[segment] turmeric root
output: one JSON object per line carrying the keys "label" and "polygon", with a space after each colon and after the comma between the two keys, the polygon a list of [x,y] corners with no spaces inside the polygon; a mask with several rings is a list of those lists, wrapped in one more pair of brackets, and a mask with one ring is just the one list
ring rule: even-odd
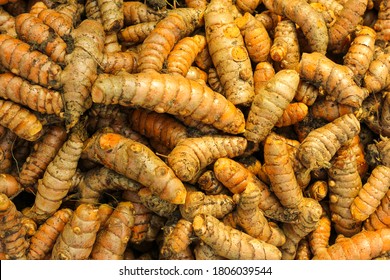
{"label": "turmeric root", "polygon": [[181,139],[189,138],[186,127],[177,120],[172,116],[167,114],[151,111],[140,108],[129,110],[127,115],[132,129],[145,136],[149,139],[152,139],[159,142],[171,150],[174,148]]}
{"label": "turmeric root", "polygon": [[0,33],[2,34],[6,34],[12,37],[16,38],[17,36],[16,30],[15,27],[15,17],[10,14],[5,10],[4,10],[2,6],[0,6]]}
{"label": "turmeric root", "polygon": [[56,89],[60,89],[61,83],[59,77],[62,71],[61,67],[50,59],[48,56],[36,50],[31,50],[29,44],[5,34],[0,34],[0,65],[7,69],[11,72],[34,83],[42,86]]}
{"label": "turmeric root", "polygon": [[187,182],[192,180],[200,171],[217,160],[218,158],[225,157],[231,158],[239,156],[243,154],[247,146],[247,142],[245,138],[237,136],[220,136],[216,135],[214,136],[205,136],[194,138],[187,138],[180,141],[177,144],[168,156],[167,160],[169,165],[178,177],[180,179]]}
{"label": "turmeric root", "polygon": [[26,228],[24,228],[21,222],[23,215],[20,211],[17,210],[15,205],[4,193],[0,193],[0,235],[4,248],[4,252],[7,259],[26,259],[26,252],[29,245],[26,234]]}
{"label": "turmeric root", "polygon": [[390,65],[390,53],[388,48],[385,48],[384,51],[375,56],[369,65],[369,67],[363,78],[363,84],[366,89],[371,93],[381,92],[380,91],[386,88],[390,85],[390,77],[389,73]]}
{"label": "turmeric root", "polygon": [[363,221],[367,219],[376,209],[380,204],[381,200],[386,194],[390,186],[390,168],[383,165],[377,165],[372,171],[366,182],[359,191],[357,195],[352,202],[350,208],[352,216],[356,221]]}
{"label": "turmeric root", "polygon": [[258,206],[260,202],[261,198],[261,192],[254,182],[250,182],[242,193],[234,195],[233,199],[237,200],[236,215],[237,219],[237,223],[245,232],[251,236],[264,241],[275,246],[279,247],[284,244],[286,240],[283,231],[275,224],[267,220],[263,213]]}
{"label": "turmeric root", "polygon": [[292,21],[287,19],[281,21],[277,23],[275,30],[274,39],[271,47],[270,48],[270,56],[274,61],[279,63],[281,69],[295,69],[299,63],[300,57],[300,51],[297,32],[296,30],[295,23]]}
{"label": "turmeric root", "polygon": [[275,126],[278,127],[283,127],[293,125],[301,121],[306,117],[309,112],[309,110],[306,104],[302,102],[293,102],[295,103],[291,103],[287,106],[279,120],[276,122]]}
{"label": "turmeric root", "polygon": [[100,68],[101,68],[103,73],[114,74],[119,73],[117,72],[124,71],[129,73],[133,73],[137,67],[137,63],[138,57],[137,59],[137,54],[131,51],[127,51],[123,52],[121,51],[117,51],[119,52],[105,53],[103,55],[102,60],[100,64]]}
{"label": "turmeric root", "polygon": [[316,228],[319,221],[322,215],[322,208],[320,204],[315,200],[310,198],[303,198],[302,202],[298,206],[299,214],[297,223],[285,223],[282,225],[282,229],[286,237],[286,242],[280,247],[282,254],[282,260],[290,260],[295,258],[297,247],[301,239],[305,238],[306,236]]}
{"label": "turmeric root", "polygon": [[245,13],[242,17],[238,17],[235,22],[240,30],[243,37],[245,46],[248,52],[249,57],[252,62],[256,63],[263,62],[267,60],[270,54],[271,43],[271,39],[266,29],[261,22],[256,19],[253,15],[249,13]]}
{"label": "turmeric root", "polygon": [[74,51],[68,55],[66,59],[66,65],[61,75],[61,80],[63,85],[64,115],[67,130],[70,130],[79,120],[86,110],[92,106],[92,99],[90,93],[91,87],[97,76],[97,64],[102,61],[102,53],[104,45],[104,31],[102,25],[95,21],[86,19],[71,33],[74,40]]}
{"label": "turmeric root", "polygon": [[124,24],[125,26],[129,26],[144,22],[158,21],[159,20],[163,18],[167,15],[167,11],[164,10],[160,11],[155,11],[147,6],[146,4],[139,2],[127,1],[123,3]]}
{"label": "turmeric root", "polygon": [[56,260],[83,260],[88,259],[93,248],[93,244],[95,243],[97,232],[100,226],[100,222],[98,216],[98,208],[90,204],[82,204],[77,207],[69,221],[65,225],[62,231],[58,237],[53,247],[51,255],[51,259]]}
{"label": "turmeric root", "polygon": [[293,100],[299,81],[299,74],[294,70],[282,70],[277,72],[273,78],[269,80],[265,87],[256,95],[252,104],[251,104],[247,118],[244,135],[249,141],[258,143],[265,139],[275,125],[282,116],[289,103]]}
{"label": "turmeric root", "polygon": [[177,208],[177,205],[162,199],[156,195],[152,193],[150,189],[146,187],[142,187],[138,192],[138,197],[139,195],[140,200],[146,207],[159,216],[169,218],[172,214]]}
{"label": "turmeric root", "polygon": [[9,72],[0,74],[0,96],[4,99],[8,99],[16,103],[26,106],[32,110],[40,113],[47,114],[55,114],[59,117],[63,111],[63,101],[60,92],[53,90],[51,90],[41,86],[32,84],[27,80],[20,77]]}
{"label": "turmeric root", "polygon": [[98,204],[104,192],[107,192],[115,190],[125,190],[138,191],[142,186],[141,184],[105,167],[100,167],[89,170],[84,174],[81,181],[77,186],[79,194],[79,202],[82,203]]}
{"label": "turmeric root", "polygon": [[71,35],[70,35],[74,28],[73,21],[73,20],[67,17],[53,9],[49,8],[40,11],[37,15],[38,18],[42,20],[42,22],[48,26],[50,26],[57,34],[67,42],[72,42],[71,39]]}
{"label": "turmeric root", "polygon": [[187,249],[192,242],[193,232],[192,223],[182,218],[177,221],[177,222],[173,227],[170,233],[167,234],[160,249],[160,253],[164,258],[168,258],[172,255],[177,254]]}
{"label": "turmeric root", "polygon": [[260,0],[237,0],[235,3],[235,4],[239,10],[243,13],[249,12],[247,13],[253,14],[253,13],[259,4],[260,5],[262,1]]}
{"label": "turmeric root", "polygon": [[327,182],[322,180],[318,180],[308,186],[307,187],[304,192],[305,197],[313,198],[314,199],[318,201],[320,201],[327,197],[329,187]]}
{"label": "turmeric root", "polygon": [[356,157],[352,150],[348,144],[344,144],[337,152],[331,162],[332,166],[329,168],[328,173],[329,178],[328,182],[329,188],[329,204],[331,219],[336,233],[349,237],[361,231],[362,222],[357,222],[352,216],[350,209],[350,207],[354,199],[358,194],[362,186],[362,181],[358,173]]}
{"label": "turmeric root", "polygon": [[161,198],[175,204],[180,204],[184,203],[186,192],[184,185],[176,176],[172,170],[152,151],[144,145],[115,133],[101,131],[96,133],[90,138],[86,142],[83,152],[82,157],[87,158],[102,164],[108,168],[113,170],[121,174],[142,184],[143,186],[148,187],[157,195]]}
{"label": "turmeric root", "polygon": [[390,250],[390,245],[389,240],[390,230],[389,228],[385,228],[374,231],[364,231],[360,232],[349,238],[346,237],[341,240],[330,246],[326,250],[322,250],[311,259],[315,260],[370,260],[380,255],[384,252]]}
{"label": "turmeric root", "polygon": [[231,196],[225,194],[213,195],[206,195],[202,192],[198,191],[188,191],[188,193],[184,204],[179,206],[180,212],[182,217],[191,222],[197,214],[206,214],[214,216],[219,219],[223,218],[227,214],[231,212],[235,208],[235,203],[231,197]]}
{"label": "turmeric root", "polygon": [[270,62],[261,62],[256,64],[253,75],[254,79],[254,87],[255,95],[259,94],[260,93],[262,88],[264,88],[266,84],[275,74],[275,70],[273,66]]}
{"label": "turmeric root", "polygon": [[269,188],[266,184],[261,181],[252,173],[248,169],[238,162],[232,159],[226,158],[219,158],[214,164],[213,169],[217,179],[234,194],[243,192],[250,181],[254,183],[260,188],[262,194],[262,198],[259,204],[259,208],[263,211],[266,216],[279,221],[293,221],[296,217],[296,215],[289,215],[293,213],[286,213],[279,200]]}
{"label": "turmeric root", "polygon": [[120,30],[118,34],[118,39],[123,45],[128,46],[139,44],[143,42],[149,35],[155,27],[157,23],[157,21],[152,21],[150,22],[145,22],[132,25],[126,27]]}
{"label": "turmeric root", "polygon": [[224,94],[229,101],[236,105],[248,106],[252,101],[254,96],[253,77],[251,63],[244,41],[239,28],[235,23],[231,13],[232,1],[228,0],[219,1],[213,0],[207,5],[204,16],[206,36],[208,44],[208,49],[222,85],[224,89]]}
{"label": "turmeric root", "polygon": [[321,118],[329,122],[331,122],[345,114],[354,113],[357,109],[348,105],[341,104],[336,101],[328,100],[325,98],[317,98],[310,108],[310,113],[313,118]]}
{"label": "turmeric root", "polygon": [[27,43],[31,45],[33,49],[36,49],[49,56],[52,60],[60,65],[63,65],[67,51],[67,43],[52,29],[36,16],[29,13],[24,13],[19,15],[15,19],[15,25],[18,38]]}
{"label": "turmeric root", "polygon": [[77,125],[63,144],[54,158],[47,167],[42,178],[38,180],[37,191],[34,204],[25,214],[26,216],[31,218],[39,223],[41,223],[51,216],[60,208],[63,199],[66,196],[72,185],[72,179],[76,173],[78,162],[87,136],[81,125]]}
{"label": "turmeric root", "polygon": [[70,208],[64,208],[57,211],[42,224],[37,231],[31,238],[29,247],[27,253],[27,259],[32,260],[42,260],[49,254],[53,247],[59,234],[63,231],[65,224],[71,219],[73,212]]}
{"label": "turmeric root", "polygon": [[131,233],[129,241],[132,244],[142,244],[142,242],[146,241],[149,230],[151,226],[151,221],[153,216],[153,212],[143,205],[137,192],[129,191],[123,191],[122,197],[124,201],[129,201],[133,204],[134,210],[134,224],[131,229]]}
{"label": "turmeric root", "polygon": [[0,173],[3,173],[8,174],[12,170],[13,162],[13,146],[18,137],[17,136],[16,134],[9,129],[5,128],[1,126],[4,130],[5,131],[1,134],[0,141]]}
{"label": "turmeric root", "polygon": [[0,173],[0,193],[4,194],[11,199],[21,192],[22,188],[20,184],[17,179],[13,176],[9,174],[2,173],[1,175]]}
{"label": "turmeric root", "polygon": [[201,240],[212,248],[215,252],[217,254],[228,259],[237,260],[277,260],[281,259],[281,253],[277,247],[255,238],[254,238],[243,232],[225,225],[216,218],[210,215],[201,214],[194,217],[193,226],[194,232]]}
{"label": "turmeric root", "polygon": [[329,246],[329,242],[331,235],[331,221],[324,209],[323,215],[318,222],[317,226],[312,232],[311,231],[307,237],[310,245],[311,250],[313,255],[315,255],[319,254],[322,250],[326,250]]}
{"label": "turmeric root", "polygon": [[311,53],[303,53],[298,67],[298,71],[301,78],[318,86],[321,85],[330,99],[342,104],[351,106],[357,108],[361,106],[363,101],[368,95],[367,89],[361,88],[358,86],[352,78],[351,70],[346,66],[334,62],[322,54],[315,52]]}
{"label": "turmeric root", "polygon": [[343,59],[344,64],[351,69],[354,75],[354,80],[360,83],[368,69],[370,64],[373,59],[374,55],[374,49],[375,43],[377,36],[376,32],[371,28],[367,26],[358,26],[355,32],[355,37],[352,42],[346,54]]}
{"label": "turmeric root", "polygon": [[286,142],[283,138],[275,133],[271,133],[265,140],[264,145],[264,164],[265,170],[270,180],[273,192],[278,198],[282,205],[287,208],[297,208],[300,203],[302,203],[303,197],[302,189],[298,184],[295,176],[292,164],[290,160]]}
{"label": "turmeric root", "polygon": [[97,0],[97,3],[100,11],[103,27],[106,33],[118,32],[123,26],[124,24],[124,16],[122,6],[123,8],[123,0],[108,1],[106,0]]}
{"label": "turmeric root", "polygon": [[390,227],[390,220],[389,216],[390,208],[390,190],[388,190],[385,196],[381,199],[381,203],[380,204],[372,214],[365,220],[363,225],[365,230],[375,230],[383,228]]}
{"label": "turmeric root", "polygon": [[27,109],[11,101],[0,100],[0,125],[5,127],[9,129],[13,132],[18,136],[28,141],[35,141],[44,133],[42,124],[35,114],[34,114]]}
{"label": "turmeric root", "polygon": [[198,184],[200,189],[204,191],[206,195],[213,195],[217,194],[224,193],[225,190],[227,190],[224,185],[220,182],[219,182],[214,173],[213,170],[207,170],[200,175],[197,181],[197,185]]}
{"label": "turmeric root", "polygon": [[328,29],[324,20],[322,16],[312,7],[306,1],[298,0],[289,1],[279,0],[264,0],[263,3],[268,10],[281,16],[285,16],[297,24],[301,28],[303,33],[309,44],[309,46],[312,52],[318,52],[324,54],[326,53],[329,39],[328,34]]}
{"label": "turmeric root", "polygon": [[61,126],[50,126],[45,132],[42,136],[35,144],[31,153],[22,166],[19,175],[19,181],[23,186],[24,188],[28,189],[34,186],[43,175],[47,167],[57,154],[61,147],[65,142],[67,137],[65,128]]}
{"label": "turmeric root", "polygon": [[169,54],[167,58],[167,73],[177,73],[183,76],[186,76],[188,71],[190,67],[193,63],[196,57],[206,46],[206,38],[202,35],[197,34],[197,35],[185,37],[178,42],[173,48]]}
{"label": "turmeric root", "polygon": [[367,0],[347,0],[343,6],[343,8],[337,16],[335,22],[330,26],[329,31],[329,43],[328,50],[337,53],[343,52],[349,45],[349,41],[347,38],[354,31],[358,24],[362,19],[363,15],[366,10],[367,6]]}
{"label": "turmeric root", "polygon": [[162,70],[164,62],[173,48],[175,43],[187,36],[189,36],[196,28],[201,26],[203,22],[203,10],[188,8],[179,8],[173,10],[164,18],[159,21],[151,32],[142,43],[138,61],[138,72],[144,72],[148,70],[154,70],[158,72]]}
{"label": "turmeric root", "polygon": [[382,44],[388,42],[390,38],[389,31],[389,22],[390,18],[389,11],[389,1],[385,0],[384,1],[380,1],[379,5],[379,9],[377,13],[377,19],[375,22],[373,27],[377,33],[377,37],[378,42],[382,42]]}
{"label": "turmeric root", "polygon": [[359,133],[360,129],[360,123],[353,114],[346,114],[325,125],[311,131],[302,142],[298,150],[298,156],[302,164],[307,168],[312,170],[330,166],[329,162],[336,153],[339,148],[345,143]]}
{"label": "turmeric root", "polygon": [[118,260],[123,259],[123,255],[130,237],[131,233],[131,229],[134,224],[133,206],[131,202],[119,202],[112,213],[109,217],[107,221],[105,226],[98,232],[91,254],[91,259],[104,260]]}
{"label": "turmeric root", "polygon": [[213,126],[228,133],[236,134],[244,132],[245,119],[242,112],[221,95],[213,91],[208,87],[178,75],[174,76],[166,74],[154,73],[140,73],[138,74],[114,75],[99,75],[92,88],[92,98],[95,103],[110,104],[119,104],[123,106],[139,106],[160,113],[168,113],[173,115],[186,116],[190,116],[194,119]]}

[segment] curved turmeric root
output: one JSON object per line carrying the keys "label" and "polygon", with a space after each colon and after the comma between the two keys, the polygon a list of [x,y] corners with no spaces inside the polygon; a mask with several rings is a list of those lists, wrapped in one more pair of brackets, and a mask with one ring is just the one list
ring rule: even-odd
{"label": "curved turmeric root", "polygon": [[318,253],[311,259],[316,260],[370,260],[380,255],[385,252],[390,250],[390,228],[385,228],[374,231],[364,231],[360,232],[349,238],[345,237],[338,241],[334,244],[330,246],[325,250],[322,250]]}
{"label": "curved turmeric root", "polygon": [[225,225],[216,218],[210,215],[202,214],[194,216],[193,226],[194,232],[201,240],[212,248],[216,254],[234,260],[281,260],[281,253],[277,247],[255,238],[243,232]]}
{"label": "curved turmeric root", "polygon": [[156,154],[144,145],[140,143],[115,133],[101,131],[96,133],[86,141],[84,148],[82,157],[87,158],[102,164],[108,168],[113,170],[148,187],[157,195],[161,198],[175,204],[181,204],[185,202],[186,190],[182,182],[176,176],[170,167],[165,164]]}
{"label": "curved turmeric root", "polygon": [[247,146],[247,142],[245,138],[237,136],[220,136],[216,135],[214,136],[205,136],[194,138],[186,138],[179,141],[168,156],[168,165],[172,168],[180,180],[188,182],[192,180],[203,169],[217,160],[218,158],[225,157],[231,158],[239,156],[243,154]]}
{"label": "curved turmeric root", "polygon": [[36,115],[31,112],[27,109],[11,101],[0,100],[0,125],[5,127],[9,129],[18,136],[28,141],[34,141],[41,137],[44,132],[42,124],[36,116]]}
{"label": "curved turmeric root", "polygon": [[95,103],[110,104],[117,104],[130,107],[139,106],[160,113],[167,113],[184,117],[189,116],[194,119],[203,123],[212,125],[217,128],[228,133],[235,134],[244,132],[245,121],[243,113],[224,97],[220,94],[213,91],[208,87],[179,75],[162,74],[155,72],[149,72],[147,73],[117,75],[99,75],[92,88],[92,98]]}

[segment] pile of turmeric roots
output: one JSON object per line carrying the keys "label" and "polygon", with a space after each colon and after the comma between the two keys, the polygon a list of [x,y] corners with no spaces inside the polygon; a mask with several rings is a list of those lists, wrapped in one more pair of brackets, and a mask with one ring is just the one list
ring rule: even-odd
{"label": "pile of turmeric roots", "polygon": [[390,54],[390,0],[188,0],[184,1],[60,0],[0,0],[0,259],[86,259],[235,260],[390,259]]}

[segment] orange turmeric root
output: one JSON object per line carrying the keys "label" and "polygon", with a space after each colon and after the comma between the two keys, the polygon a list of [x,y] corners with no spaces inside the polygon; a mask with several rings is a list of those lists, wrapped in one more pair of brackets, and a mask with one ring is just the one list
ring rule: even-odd
{"label": "orange turmeric root", "polygon": [[15,204],[4,194],[0,192],[0,232],[1,242],[4,247],[4,252],[7,259],[26,259],[27,250],[29,243],[26,237],[26,228],[24,228],[21,222],[23,215],[20,211],[17,210]]}
{"label": "orange turmeric root", "polygon": [[244,132],[245,121],[243,113],[224,97],[220,94],[216,93],[206,86],[178,75],[173,76],[168,74],[152,73],[147,73],[116,75],[99,75],[93,86],[91,91],[93,102],[105,104],[118,104],[129,107],[138,106],[160,113],[167,113],[180,116],[189,116],[194,119],[213,126],[228,133],[235,134]]}
{"label": "orange turmeric root", "polygon": [[63,231],[65,225],[71,218],[73,213],[72,209],[64,208],[57,211],[41,225],[35,234],[31,238],[30,243],[27,254],[27,259],[32,260],[42,260],[49,254],[53,247],[59,234]]}
{"label": "orange turmeric root", "polygon": [[50,59],[48,56],[36,50],[31,50],[31,46],[19,39],[17,39],[5,34],[0,34],[0,65],[17,75],[41,86],[51,88],[58,89],[62,86],[59,77],[62,71],[61,67]]}
{"label": "orange turmeric root", "polygon": [[102,164],[108,168],[113,170],[121,174],[142,184],[143,186],[148,187],[157,195],[161,198],[175,204],[181,204],[185,202],[186,190],[182,182],[176,176],[170,167],[165,164],[155,153],[144,145],[135,141],[115,133],[101,131],[96,133],[86,141],[83,152],[82,157],[87,158]]}
{"label": "orange turmeric root", "polygon": [[380,255],[385,252],[390,250],[390,228],[385,228],[374,231],[364,231],[360,232],[349,238],[346,237],[341,240],[330,246],[326,250],[322,250],[311,259],[316,260],[370,260]]}

